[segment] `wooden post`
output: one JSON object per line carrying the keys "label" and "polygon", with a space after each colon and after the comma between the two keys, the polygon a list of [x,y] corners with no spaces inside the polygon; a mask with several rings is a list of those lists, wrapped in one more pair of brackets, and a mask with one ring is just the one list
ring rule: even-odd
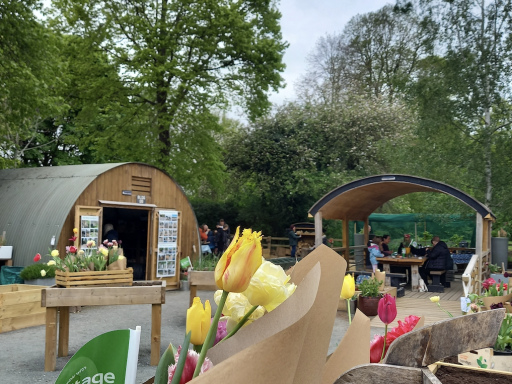
{"label": "wooden post", "polygon": [[323,235],[322,228],[322,215],[321,211],[319,211],[315,214],[314,218],[315,222],[315,246],[317,247],[321,245],[322,243],[322,233]]}
{"label": "wooden post", "polygon": [[350,248],[349,227],[349,222],[348,218],[344,218],[343,221],[342,233],[343,243],[343,247],[345,248],[344,253],[344,257],[347,263],[347,267],[349,265],[350,253]]}
{"label": "wooden post", "polygon": [[191,306],[193,302],[194,297],[196,297],[197,293],[197,286],[195,285],[191,285],[189,282],[190,296],[190,300],[189,306]]}
{"label": "wooden post", "polygon": [[59,327],[58,350],[58,357],[64,357],[68,356],[69,336],[69,307],[59,307],[60,311],[59,316]]}
{"label": "wooden post", "polygon": [[56,367],[56,358],[57,336],[57,307],[46,308],[46,324],[45,347],[45,365],[44,370],[48,372],[54,371]]}
{"label": "wooden post", "polygon": [[476,291],[479,296],[481,292],[481,282],[483,275],[482,261],[483,245],[484,227],[483,229],[484,222],[483,218],[478,212],[476,215],[476,237],[475,252],[478,256],[478,271]]}
{"label": "wooden post", "polygon": [[161,304],[152,304],[152,314],[151,337],[151,353],[150,364],[153,366],[157,366],[159,362],[160,358],[161,334]]}

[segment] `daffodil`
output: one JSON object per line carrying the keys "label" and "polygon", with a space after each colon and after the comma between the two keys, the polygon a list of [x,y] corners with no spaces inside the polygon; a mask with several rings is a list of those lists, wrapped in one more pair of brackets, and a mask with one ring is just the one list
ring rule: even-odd
{"label": "daffodil", "polygon": [[56,262],[54,260],[50,260],[47,264],[49,266],[56,265]]}
{"label": "daffodil", "polygon": [[342,292],[341,290],[340,298],[347,300],[352,298],[354,296],[355,292],[355,282],[353,276],[349,274],[345,275],[344,280],[342,287]]}
{"label": "daffodil", "polygon": [[239,228],[238,226],[233,240],[218,262],[215,271],[215,278],[217,286],[224,291],[239,293],[244,292],[248,287],[252,277],[260,266],[262,261],[261,232],[254,232],[250,229],[245,229],[239,238]]}
{"label": "daffodil", "polygon": [[430,301],[433,303],[438,303],[440,300],[440,296],[432,296],[431,298],[430,296]]}
{"label": "daffodil", "polygon": [[211,309],[210,304],[208,300],[206,300],[204,308],[203,307],[200,297],[195,297],[192,306],[187,310],[186,327],[186,333],[191,332],[191,338],[190,342],[195,345],[202,345],[204,342],[210,327]]}
{"label": "daffodil", "polygon": [[283,268],[266,260],[258,269],[251,279],[249,286],[244,294],[252,306],[263,306],[268,313],[273,310],[283,302],[295,291],[296,284],[288,284],[290,277],[284,272]]}
{"label": "daffodil", "polygon": [[52,250],[51,252],[51,256],[54,257],[58,257],[59,255],[59,251],[57,250]]}
{"label": "daffodil", "polygon": [[40,271],[42,277],[45,277],[47,272],[43,269],[43,270]]}

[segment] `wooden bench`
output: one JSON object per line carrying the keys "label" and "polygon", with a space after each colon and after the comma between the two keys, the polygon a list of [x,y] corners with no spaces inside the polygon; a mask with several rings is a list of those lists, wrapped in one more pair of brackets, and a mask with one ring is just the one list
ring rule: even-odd
{"label": "wooden bench", "polygon": [[432,275],[432,280],[433,280],[432,284],[427,286],[429,292],[435,292],[444,293],[444,286],[441,282],[441,276],[447,272],[444,270],[442,271],[430,271],[429,274]]}

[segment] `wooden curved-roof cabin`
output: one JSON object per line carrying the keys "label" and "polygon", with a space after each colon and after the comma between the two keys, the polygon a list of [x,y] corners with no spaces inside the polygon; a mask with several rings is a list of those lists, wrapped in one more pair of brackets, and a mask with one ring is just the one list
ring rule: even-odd
{"label": "wooden curved-roof cabin", "polygon": [[[62,256],[67,245],[72,245],[70,239],[76,226],[79,230],[78,247],[87,238],[97,237],[100,243],[104,237],[103,228],[108,223],[113,225],[123,243],[124,252],[135,271],[135,278],[144,279],[165,278],[168,287],[179,287],[179,257],[193,256],[201,251],[196,216],[183,190],[169,175],[155,167],[139,163],[108,164],[78,165],[0,170],[0,232],[6,231],[7,245],[13,245],[13,265],[28,266],[36,253],[46,254],[49,248],[57,248]],[[158,256],[165,258],[165,275],[169,275],[169,243],[176,245],[177,255],[174,276],[168,277],[158,276]],[[167,212],[175,212],[179,220],[174,225],[171,216],[167,217]],[[82,220],[87,216],[92,216],[92,220]],[[86,224],[97,228],[83,228]],[[160,244],[165,240],[164,248]]]}

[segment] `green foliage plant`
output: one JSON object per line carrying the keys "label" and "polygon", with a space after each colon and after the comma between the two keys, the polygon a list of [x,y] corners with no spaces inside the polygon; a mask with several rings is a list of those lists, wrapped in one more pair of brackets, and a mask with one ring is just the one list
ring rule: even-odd
{"label": "green foliage plant", "polygon": [[507,348],[512,348],[512,315],[507,313],[507,315],[503,321],[496,341],[494,347],[495,350],[499,351],[503,351]]}
{"label": "green foliage plant", "polygon": [[374,298],[382,296],[379,290],[380,284],[381,286],[383,282],[378,280],[374,277],[373,278],[367,279],[362,282],[359,285],[359,290],[361,291],[360,296],[365,297],[374,297]]}
{"label": "green foliage plant", "polygon": [[489,267],[490,273],[496,274],[497,273],[501,273],[502,271],[502,267],[497,265],[498,264],[489,264]]}
{"label": "green foliage plant", "polygon": [[211,256],[202,256],[201,261],[197,260],[194,260],[192,264],[193,266],[193,270],[198,271],[214,271],[217,263],[217,259],[215,257]]}
{"label": "green foliage plant", "polygon": [[[20,277],[24,280],[33,280],[47,278],[55,278],[55,266],[44,264],[31,264],[23,269],[20,274]],[[46,275],[44,277],[40,274],[42,270],[46,271]]]}

